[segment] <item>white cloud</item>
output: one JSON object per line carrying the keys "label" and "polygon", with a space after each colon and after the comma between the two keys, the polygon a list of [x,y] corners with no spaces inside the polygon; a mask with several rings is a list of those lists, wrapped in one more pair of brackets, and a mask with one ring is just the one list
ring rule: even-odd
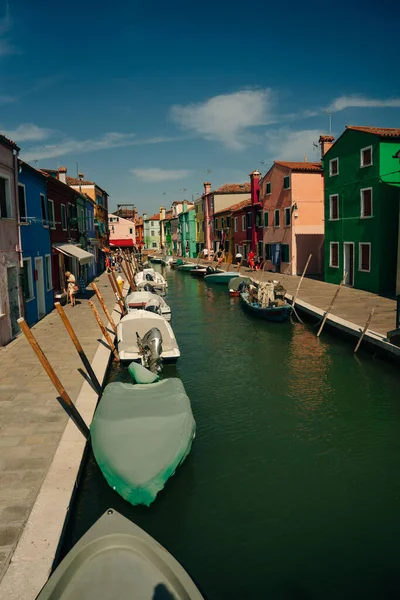
{"label": "white cloud", "polygon": [[150,183],[183,179],[189,175],[190,175],[191,171],[182,169],[180,170],[171,170],[159,168],[141,168],[137,169],[131,169],[130,171],[138,178],[142,180]]}
{"label": "white cloud", "polygon": [[13,96],[5,95],[0,95],[0,105],[11,103],[13,103],[17,101],[17,98]]}
{"label": "white cloud", "polygon": [[6,55],[19,53],[18,49],[17,49],[7,40],[7,35],[12,28],[12,21],[9,10],[8,4],[7,3],[5,16],[0,19],[0,57]]}
{"label": "white cloud", "polygon": [[12,130],[6,130],[5,135],[18,143],[24,142],[28,142],[41,141],[47,139],[51,136],[52,132],[50,129],[38,127],[36,124],[29,123],[19,125],[16,129]]}
{"label": "white cloud", "polygon": [[233,149],[240,149],[246,146],[247,141],[246,134],[249,128],[274,122],[272,111],[273,107],[273,94],[270,88],[261,90],[245,90],[213,97],[203,102],[190,104],[185,106],[175,105],[171,107],[170,114],[172,119],[186,129],[196,132],[199,136],[209,140],[216,140],[221,142],[226,146]]}
{"label": "white cloud", "polygon": [[267,155],[270,159],[272,164],[273,160],[294,161],[303,161],[305,156],[307,156],[307,160],[312,162],[320,160],[320,154],[319,149],[314,147],[312,143],[317,143],[320,135],[320,130],[308,130],[292,131],[286,128],[280,128],[266,133],[267,143]]}
{"label": "white cloud", "polygon": [[370,98],[360,95],[344,95],[334,100],[330,106],[331,112],[337,112],[345,109],[354,107],[359,108],[388,108],[393,107],[397,108],[400,107],[400,98],[376,99]]}
{"label": "white cloud", "polygon": [[21,154],[24,160],[28,161],[48,158],[52,158],[72,153],[78,155],[85,153],[108,149],[138,145],[153,144],[171,141],[175,141],[175,138],[160,137],[144,138],[140,139],[133,133],[127,133],[129,134],[111,132],[98,137],[82,140],[69,139],[45,146],[30,147],[26,150],[22,149]]}

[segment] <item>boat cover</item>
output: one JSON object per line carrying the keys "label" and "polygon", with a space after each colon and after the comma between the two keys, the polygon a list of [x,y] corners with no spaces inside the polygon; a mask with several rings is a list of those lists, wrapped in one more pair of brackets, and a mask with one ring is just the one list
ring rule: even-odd
{"label": "boat cover", "polygon": [[139,363],[133,362],[128,366],[128,371],[132,378],[136,383],[143,384],[149,384],[159,380],[159,375],[152,372]]}
{"label": "boat cover", "polygon": [[248,284],[249,284],[253,281],[248,277],[244,277],[239,276],[235,277],[234,277],[229,281],[228,286],[230,290],[238,291],[239,287],[242,282]]}
{"label": "boat cover", "polygon": [[127,384],[119,382],[107,384],[91,425],[91,434],[93,451],[97,462],[109,485],[133,505],[142,504],[149,506],[190,450],[195,431],[195,424],[189,399],[180,379],[170,378],[151,384]]}

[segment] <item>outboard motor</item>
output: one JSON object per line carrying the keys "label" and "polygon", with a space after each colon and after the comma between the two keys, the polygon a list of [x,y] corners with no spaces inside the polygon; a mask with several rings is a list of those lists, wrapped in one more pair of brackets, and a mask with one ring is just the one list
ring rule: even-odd
{"label": "outboard motor", "polygon": [[239,283],[238,290],[240,292],[242,292],[246,290],[248,286],[247,282],[243,281]]}
{"label": "outboard motor", "polygon": [[151,312],[155,314],[161,315],[161,307],[158,300],[155,297],[154,299],[150,299],[146,304],[144,308],[146,311]]}
{"label": "outboard motor", "polygon": [[215,271],[214,267],[208,266],[206,269],[206,275],[215,273]]}
{"label": "outboard motor", "polygon": [[146,273],[145,277],[147,281],[154,281],[154,280],[153,276],[149,273]]}
{"label": "outboard motor", "polygon": [[157,293],[155,289],[150,283],[146,283],[143,288],[144,291],[147,291],[152,293],[155,294]]}
{"label": "outboard motor", "polygon": [[162,360],[161,356],[162,352],[162,336],[160,330],[155,327],[151,329],[141,338],[137,332],[136,333],[138,346],[142,356],[142,365],[154,373],[159,373],[162,369]]}

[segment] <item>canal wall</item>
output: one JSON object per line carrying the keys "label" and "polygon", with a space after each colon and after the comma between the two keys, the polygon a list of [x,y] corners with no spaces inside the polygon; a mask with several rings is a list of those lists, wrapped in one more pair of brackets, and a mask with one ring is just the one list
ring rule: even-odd
{"label": "canal wall", "polygon": [[[86,440],[56,401],[57,394],[35,355],[25,339],[21,335],[14,344],[8,345],[10,362],[8,375],[12,377],[12,361],[18,355],[23,362],[28,362],[27,367],[35,385],[29,393],[36,396],[36,401],[44,398],[56,420],[58,434],[52,438],[53,446],[42,445],[40,454],[42,458],[41,469],[35,471],[27,455],[17,466],[22,473],[31,466],[30,478],[37,491],[26,499],[24,509],[28,519],[14,524],[15,543],[8,547],[0,587],[0,600],[19,599],[30,600],[35,598],[49,577],[70,504],[86,445]],[[75,376],[82,365],[57,313],[54,311],[33,328],[34,333],[86,423],[90,424],[99,397],[86,377],[83,382],[80,375]],[[110,359],[110,351],[104,338],[99,336],[100,331],[86,300],[82,299],[81,304],[74,308],[67,306],[67,314],[86,352],[99,382],[103,383]],[[24,439],[25,444],[32,444],[29,448],[32,452],[46,442],[47,423],[43,423],[44,412],[37,413],[37,422],[29,423],[30,439]],[[106,275],[99,278],[98,286],[109,308],[114,307],[112,314],[115,323],[120,319],[120,312]],[[18,497],[19,489],[14,489],[13,501],[10,497],[6,507],[3,487],[0,492],[0,531],[8,525],[5,519],[20,501]],[[10,464],[0,462],[0,477],[10,477]],[[0,431],[0,446],[8,437],[2,427]],[[9,402],[14,402],[14,411],[18,410],[18,399],[11,398]],[[128,289],[126,284],[124,294]]]}

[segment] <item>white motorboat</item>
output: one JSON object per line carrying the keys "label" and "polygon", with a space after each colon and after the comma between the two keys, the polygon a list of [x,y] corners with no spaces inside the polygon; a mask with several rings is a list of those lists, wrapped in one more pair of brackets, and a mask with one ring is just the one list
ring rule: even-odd
{"label": "white motorboat", "polygon": [[161,314],[165,319],[170,320],[171,318],[171,309],[162,297],[149,291],[141,290],[143,291],[138,291],[132,292],[125,297],[125,305],[128,313],[137,311],[138,310],[144,310]]}
{"label": "white motorboat", "polygon": [[155,289],[160,290],[165,290],[168,288],[168,284],[162,275],[151,268],[147,268],[142,271],[140,271],[135,275],[134,279],[136,286],[138,290],[142,289],[145,285],[150,283]]}
{"label": "white motorboat", "polygon": [[161,334],[162,342],[162,346],[161,359],[165,362],[174,362],[179,358],[180,354],[179,348],[172,329],[170,325],[164,317],[144,310],[138,310],[129,313],[121,319],[117,326],[118,353],[121,361],[141,361],[142,353],[141,355],[137,334],[142,338],[153,328],[158,329]]}

